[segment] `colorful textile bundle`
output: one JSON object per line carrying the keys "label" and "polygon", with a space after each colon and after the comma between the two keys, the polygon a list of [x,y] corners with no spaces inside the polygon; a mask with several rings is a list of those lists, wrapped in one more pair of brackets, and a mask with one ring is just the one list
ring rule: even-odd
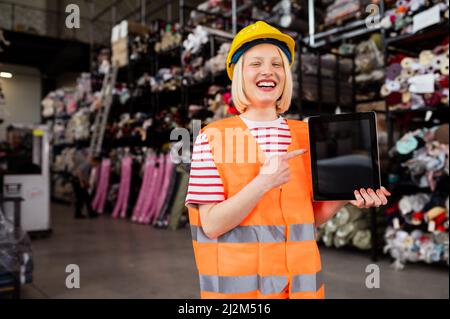
{"label": "colorful textile bundle", "polygon": [[155,51],[158,53],[165,51],[168,51],[175,48],[181,44],[181,34],[179,29],[179,25],[178,23],[176,24],[167,24],[164,30],[161,30],[160,39],[154,46]]}
{"label": "colorful textile bundle", "polygon": [[381,89],[381,95],[386,97],[386,102],[392,109],[418,109],[424,107],[436,107],[440,105],[444,105],[448,107],[449,103],[449,45],[447,36],[444,42],[433,50],[425,50],[421,52],[418,58],[407,57],[402,55],[392,57],[385,71],[385,82]]}
{"label": "colorful textile bundle", "polygon": [[386,243],[385,252],[390,254],[395,259],[394,266],[402,270],[406,261],[424,261],[429,263],[443,261],[448,262],[449,196],[449,161],[448,124],[428,129],[426,128],[405,134],[390,152],[392,162],[394,166],[390,177],[391,181],[398,180],[393,184],[395,194],[395,189],[405,184],[408,189],[414,189],[396,200],[386,211],[389,226],[385,234]]}
{"label": "colorful textile bundle", "polygon": [[425,233],[420,230],[416,230],[409,233],[402,230],[396,230],[390,227],[386,230],[385,239],[387,244],[384,248],[384,252],[389,254],[394,260],[393,267],[397,269],[403,269],[406,262],[416,262],[423,261],[427,263],[445,262],[449,266],[449,232]]}
{"label": "colorful textile bundle", "polygon": [[435,6],[435,7],[445,19],[448,19],[448,2],[440,1],[410,0],[397,0],[394,8],[386,11],[383,18],[380,23],[380,26],[390,32],[390,36],[394,36],[401,34],[413,33],[413,25],[414,15]]}
{"label": "colorful textile bundle", "polygon": [[341,20],[345,19],[358,13],[361,9],[361,4],[359,0],[335,0],[334,3],[327,7],[326,14],[324,22],[327,25],[333,24]]}
{"label": "colorful textile bundle", "polygon": [[346,246],[353,246],[363,250],[367,250],[371,248],[372,240],[370,229],[369,211],[361,209],[349,204],[340,209],[333,218],[324,224],[318,227],[317,232],[317,240],[323,242],[328,247],[333,247],[340,248]]}

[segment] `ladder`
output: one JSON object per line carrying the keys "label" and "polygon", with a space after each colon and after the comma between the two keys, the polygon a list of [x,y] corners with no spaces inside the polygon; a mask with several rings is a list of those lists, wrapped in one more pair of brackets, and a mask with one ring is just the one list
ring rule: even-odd
{"label": "ladder", "polygon": [[100,92],[100,106],[98,110],[95,118],[91,140],[90,144],[89,153],[91,157],[99,156],[101,152],[104,135],[111,106],[112,102],[113,94],[113,90],[115,85],[117,74],[117,67],[111,65],[108,71],[105,75],[103,81],[102,88]]}

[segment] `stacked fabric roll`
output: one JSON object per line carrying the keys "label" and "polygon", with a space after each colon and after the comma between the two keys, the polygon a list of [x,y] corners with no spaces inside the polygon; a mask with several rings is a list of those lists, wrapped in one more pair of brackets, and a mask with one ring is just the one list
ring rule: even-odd
{"label": "stacked fabric roll", "polygon": [[90,136],[90,119],[91,113],[88,108],[83,108],[74,113],[70,120],[68,121],[67,126],[65,132],[65,139],[67,143],[72,143],[77,141],[88,140]]}
{"label": "stacked fabric roll", "polygon": [[207,31],[200,26],[197,26],[192,33],[188,35],[187,39],[183,43],[184,50],[182,55],[183,65],[184,65],[183,72],[185,83],[187,85],[191,85],[195,83],[201,82],[211,75],[216,75],[225,71],[226,59],[230,46],[230,42],[225,42],[221,43],[219,49],[209,59],[205,59],[203,52],[206,44],[210,41],[216,41],[210,38]]}
{"label": "stacked fabric roll", "polygon": [[81,73],[77,80],[76,79],[77,85],[74,87],[70,87],[58,89],[54,91],[49,92],[41,102],[42,110],[42,117],[45,119],[55,117],[61,117],[71,115],[77,112],[82,104],[89,104],[92,102],[93,98],[91,90],[91,74],[87,73]]}
{"label": "stacked fabric roll", "polygon": [[387,10],[380,24],[382,28],[388,30],[390,36],[395,36],[399,34],[413,33],[413,17],[420,12],[432,8],[434,5],[440,13],[442,17],[448,20],[449,16],[448,7],[448,2],[433,0],[435,1],[413,0],[397,0],[393,9]]}
{"label": "stacked fabric roll", "polygon": [[114,89],[114,94],[117,98],[117,104],[113,105],[119,107],[127,104],[131,97],[133,100],[134,104],[145,104],[149,106],[145,109],[149,112],[152,107],[150,93],[161,92],[170,92],[179,89],[181,85],[181,68],[177,66],[171,66],[173,67],[159,69],[154,76],[150,76],[147,72],[144,72],[135,83],[135,88],[131,91],[124,87]]}
{"label": "stacked fabric roll", "polygon": [[[101,214],[105,212],[111,212],[112,217],[124,219],[130,217],[133,222],[153,226],[159,228],[169,228],[174,230],[184,226],[187,222],[187,210],[184,204],[189,180],[188,168],[181,164],[181,159],[173,157],[171,153],[157,155],[149,149],[142,149],[143,154],[148,153],[145,159],[140,155],[136,155],[137,149],[131,152],[128,148],[123,154],[116,154],[116,157],[107,158],[102,161],[96,184],[95,194],[92,205],[94,210]],[[119,183],[112,182],[117,166],[119,167]],[[139,177],[138,171],[142,171],[143,176]],[[136,189],[138,185],[140,179],[140,188]],[[119,165],[113,165],[117,161]]]}
{"label": "stacked fabric roll", "polygon": [[317,240],[323,242],[328,247],[333,247],[340,248],[346,246],[351,246],[356,247],[362,250],[366,250],[370,249],[372,240],[370,228],[369,211],[365,209],[360,209],[350,204],[345,206],[340,210],[336,214],[333,218],[324,224],[318,227],[317,232]]}
{"label": "stacked fabric roll", "polygon": [[334,24],[339,21],[343,20],[356,14],[362,9],[362,3],[358,0],[335,0],[334,3],[328,6],[326,12],[325,21],[324,21],[326,25]]}
{"label": "stacked fabric roll", "polygon": [[226,64],[226,60],[230,47],[231,43],[227,42],[223,43],[222,43],[216,55],[206,61],[205,66],[205,70],[207,74],[216,74],[220,72],[225,71]]}
{"label": "stacked fabric roll", "polygon": [[54,161],[52,164],[52,169],[56,171],[66,171],[68,172],[73,170],[74,166],[74,157],[76,150],[75,148],[65,148],[61,153],[56,156]]}
{"label": "stacked fabric roll", "polygon": [[389,106],[391,110],[398,109],[418,109],[424,107],[436,107],[442,105],[449,106],[449,38],[447,37],[441,44],[432,50],[427,50],[421,51],[418,58],[408,57],[399,54],[392,57],[385,71],[385,82],[381,89],[381,95],[386,97],[386,102]]}
{"label": "stacked fabric roll", "polygon": [[436,232],[448,232],[448,210],[445,206],[445,201],[448,201],[448,195],[436,194],[417,193],[413,195],[408,195],[402,196],[400,200],[392,205],[387,211],[388,221],[395,229],[400,229],[400,227],[407,229],[413,229],[417,228],[425,231]]}
{"label": "stacked fabric roll", "polygon": [[148,57],[150,53],[150,49],[149,47],[151,43],[152,45],[151,40],[149,34],[146,34],[141,36],[141,35],[134,37],[134,38],[131,43],[131,52],[129,56],[130,61],[136,61],[146,57],[147,55]]}
{"label": "stacked fabric roll", "polygon": [[205,105],[201,105],[193,104],[189,105],[189,117],[193,120],[202,120],[204,124],[205,124],[228,117],[239,114],[237,110],[234,106],[231,96],[231,90],[229,86],[225,87],[217,85],[213,85],[208,88],[207,93],[205,97]]}
{"label": "stacked fabric roll", "polygon": [[120,183],[118,187],[118,195],[117,193],[114,209],[112,215],[115,218],[122,217],[120,218],[125,218],[127,213],[129,197],[131,184],[132,172],[132,158],[129,156],[125,156],[121,161]]}
{"label": "stacked fabric roll", "polygon": [[72,188],[70,178],[72,169],[74,165],[73,158],[75,150],[75,146],[88,145],[91,129],[91,107],[94,108],[96,101],[91,87],[93,79],[90,73],[82,73],[77,79],[75,87],[59,89],[49,93],[41,102],[42,108],[42,115],[46,124],[49,126],[50,136],[50,143],[53,148],[51,153],[53,157],[51,161],[52,175],[52,197],[69,202],[72,200]]}
{"label": "stacked fabric roll", "polygon": [[207,0],[196,6],[199,11],[191,11],[189,18],[188,25],[194,26],[202,24],[209,25],[213,28],[218,29],[223,29],[223,23],[222,19],[218,19],[214,16],[203,13],[205,12],[220,14],[227,13],[230,9],[231,4],[229,1],[217,0]]}
{"label": "stacked fabric roll", "polygon": [[185,54],[195,54],[199,53],[205,43],[206,44],[208,41],[208,32],[201,25],[197,25],[195,29],[191,32],[183,42],[184,55]]}
{"label": "stacked fabric roll", "polygon": [[[337,83],[335,78],[337,69],[336,66],[336,56],[333,54],[325,54],[320,56],[321,62],[320,60],[321,66],[320,70],[321,74],[321,88],[332,88],[330,89],[322,89],[322,102],[333,104],[337,104],[335,87],[339,85],[340,87],[340,92],[339,99],[340,105],[351,105],[352,101],[352,92],[349,80],[351,75],[352,65],[351,59],[347,58],[343,58],[339,59],[339,73]],[[310,53],[305,53],[301,55],[302,89],[302,97],[309,101],[319,101],[319,90],[321,89],[318,84],[318,78],[319,72],[317,55]]]}
{"label": "stacked fabric roll", "polygon": [[100,214],[103,214],[108,195],[108,191],[110,182],[111,164],[111,159],[103,159],[100,168],[100,174],[99,172],[97,183],[96,182],[97,187],[94,198],[91,205],[93,210]]}
{"label": "stacked fabric roll", "polygon": [[394,190],[400,188],[405,184],[412,191],[399,197],[386,211],[389,227],[386,232],[385,237],[386,241],[385,252],[390,254],[395,260],[393,265],[397,268],[402,269],[407,261],[415,262],[424,261],[428,263],[445,261],[448,265],[449,196],[449,160],[448,125],[436,127],[409,132],[402,137],[391,151],[392,162],[397,164],[397,170],[393,170],[390,179],[394,186]]}
{"label": "stacked fabric roll", "polygon": [[170,68],[163,68],[159,69],[155,76],[151,76],[145,75],[140,79],[138,81],[138,85],[143,85],[147,81],[149,82],[152,92],[173,91],[179,88],[181,84],[181,68],[177,66],[173,66]]}
{"label": "stacked fabric roll", "polygon": [[51,168],[52,172],[51,177],[51,185],[52,197],[66,202],[71,202],[73,199],[73,190],[71,180],[72,173],[75,163],[74,161],[76,152],[76,148],[72,147],[64,148],[61,152],[54,156],[53,162],[51,164]]}
{"label": "stacked fabric roll", "polygon": [[238,114],[238,113],[234,106],[231,96],[231,87],[223,87],[214,85],[208,88],[208,94],[207,107],[209,111],[213,112],[214,115],[207,121],[214,121],[218,120],[234,115]]}
{"label": "stacked fabric roll", "polygon": [[448,178],[449,172],[449,162],[448,123],[444,125],[421,129],[410,132],[408,132],[399,139],[389,153],[393,164],[392,174],[393,181],[400,179],[408,179],[415,185],[420,188],[424,188],[429,187],[431,191],[436,192],[437,185],[439,181]]}
{"label": "stacked fabric roll", "polygon": [[[356,45],[354,49],[349,52],[355,54],[356,77],[355,78],[356,83],[360,85],[368,84],[372,84],[375,82],[381,82],[384,78],[384,68],[383,70],[384,62],[383,55],[381,51],[381,34],[374,34],[367,40],[363,41]],[[349,46],[349,44],[345,44],[342,46]],[[343,53],[345,53],[344,48],[342,48]]]}
{"label": "stacked fabric roll", "polygon": [[48,93],[46,97],[42,100],[41,104],[43,108],[42,111],[42,116],[45,118],[70,114],[69,111],[74,111],[73,104],[77,102],[73,100],[73,88],[66,88],[64,89],[59,89],[55,91]]}
{"label": "stacked fabric roll", "polygon": [[434,263],[443,262],[449,265],[449,236],[448,232],[427,233],[420,230],[415,230],[410,233],[402,230],[397,230],[391,227],[389,227],[386,231],[385,237],[386,245],[384,249],[385,253],[389,253],[394,260],[393,267],[397,269],[404,269],[406,262],[417,262],[422,261],[428,263]]}
{"label": "stacked fabric roll", "polygon": [[167,24],[164,30],[161,30],[160,39],[155,45],[154,48],[157,53],[168,51],[175,48],[179,46],[181,42],[181,34],[179,28],[179,24]]}

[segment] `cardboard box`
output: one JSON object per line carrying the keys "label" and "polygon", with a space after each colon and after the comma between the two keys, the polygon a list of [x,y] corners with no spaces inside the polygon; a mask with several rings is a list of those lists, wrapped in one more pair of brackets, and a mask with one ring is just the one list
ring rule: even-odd
{"label": "cardboard box", "polygon": [[114,66],[121,67],[128,65],[128,54],[124,52],[122,52],[112,56],[112,62]]}
{"label": "cardboard box", "polygon": [[122,21],[122,22],[116,25],[112,28],[111,35],[111,43],[117,42],[121,39],[126,38],[130,36],[142,35],[143,36],[149,33],[150,32],[150,28],[145,25],[140,24],[133,21],[125,20]]}
{"label": "cardboard box", "polygon": [[119,67],[126,66],[129,62],[128,38],[138,35],[145,35],[150,32],[150,28],[146,26],[133,21],[127,20],[123,20],[122,22],[113,27],[111,35],[112,59],[112,64]]}
{"label": "cardboard box", "polygon": [[112,43],[112,64],[120,67],[125,66],[128,64],[128,58],[129,54],[128,47],[128,38],[123,38]]}
{"label": "cardboard box", "polygon": [[132,21],[128,20],[128,34],[139,35],[145,35],[149,33],[150,32],[150,28],[148,26]]}

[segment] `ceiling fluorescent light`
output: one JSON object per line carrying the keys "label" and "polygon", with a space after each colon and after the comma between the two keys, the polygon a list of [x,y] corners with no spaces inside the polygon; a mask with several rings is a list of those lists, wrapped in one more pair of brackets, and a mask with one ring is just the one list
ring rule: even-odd
{"label": "ceiling fluorescent light", "polygon": [[0,77],[5,78],[12,78],[13,74],[12,76],[12,73],[6,72],[0,72]]}

